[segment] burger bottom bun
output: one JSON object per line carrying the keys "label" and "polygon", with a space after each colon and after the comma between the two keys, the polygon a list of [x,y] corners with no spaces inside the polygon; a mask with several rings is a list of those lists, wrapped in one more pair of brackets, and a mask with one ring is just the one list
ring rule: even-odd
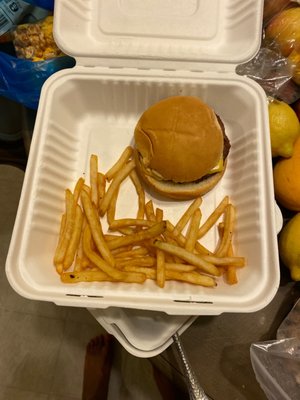
{"label": "burger bottom bun", "polygon": [[180,200],[186,200],[193,199],[197,197],[201,196],[212,190],[221,179],[225,172],[227,164],[227,160],[225,160],[223,170],[208,176],[202,180],[194,182],[186,183],[177,183],[170,181],[158,180],[149,175],[143,165],[140,161],[139,156],[135,153],[136,168],[138,173],[142,179],[149,187],[159,194],[173,199]]}

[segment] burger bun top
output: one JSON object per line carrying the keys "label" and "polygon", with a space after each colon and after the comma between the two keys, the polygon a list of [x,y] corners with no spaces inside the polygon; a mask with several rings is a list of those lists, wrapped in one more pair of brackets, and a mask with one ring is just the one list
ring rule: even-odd
{"label": "burger bun top", "polygon": [[142,165],[142,170],[156,179],[183,183],[197,181],[207,174],[211,169],[217,165],[223,154],[223,133],[214,110],[198,98],[191,96],[173,96],[162,100],[149,107],[141,116],[134,130],[135,148],[139,161]]}

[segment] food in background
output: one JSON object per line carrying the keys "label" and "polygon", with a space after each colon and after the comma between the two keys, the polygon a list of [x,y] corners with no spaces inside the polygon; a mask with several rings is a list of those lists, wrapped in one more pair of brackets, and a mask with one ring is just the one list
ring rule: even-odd
{"label": "food in background", "polygon": [[297,115],[299,122],[300,120],[300,99],[298,100],[291,105],[293,109]]}
{"label": "food in background", "polygon": [[300,281],[300,213],[298,213],[291,218],[283,228],[280,234],[279,239],[279,251],[280,257],[286,267],[290,269],[291,278],[295,281]]}
{"label": "food in background", "polygon": [[273,173],[274,177],[274,189],[276,198],[279,204],[290,210],[295,211],[300,211],[300,138],[298,138],[294,146],[293,154],[290,158],[282,159],[278,160],[274,167]]}
{"label": "food in background", "polygon": [[291,8],[288,8],[282,11],[273,18],[268,25],[266,29],[266,38],[270,40],[274,40],[279,46],[281,52],[283,56],[288,57],[296,45],[300,43],[300,7],[295,7]]}
{"label": "food in background", "polygon": [[269,20],[279,13],[290,4],[291,4],[291,0],[264,0],[264,10],[263,15],[264,23],[268,22]]}
{"label": "food in background", "polygon": [[289,105],[282,101],[271,99],[268,106],[269,114],[269,120],[271,140],[272,157],[278,157],[276,156],[287,157],[291,157],[293,153],[294,144],[300,134],[300,124],[297,116],[294,110]]}
{"label": "food in background", "polygon": [[53,16],[49,16],[41,21],[34,23],[25,24],[17,26],[17,27],[13,34],[13,41],[17,57],[35,61],[41,61],[57,57],[64,55],[55,42],[53,36]]}
{"label": "food in background", "polygon": [[230,148],[230,143],[225,133],[225,128],[221,119],[211,107],[196,97],[190,96],[173,96],[162,100],[149,107],[141,116],[134,130],[135,146],[134,154],[137,169],[140,176],[146,184],[157,192],[165,196],[177,199],[189,199],[203,195],[212,189],[220,180],[225,172]]}

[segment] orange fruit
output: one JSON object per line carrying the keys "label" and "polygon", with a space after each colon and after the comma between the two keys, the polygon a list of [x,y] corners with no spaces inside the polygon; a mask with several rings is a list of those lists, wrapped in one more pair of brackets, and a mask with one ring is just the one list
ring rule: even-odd
{"label": "orange fruit", "polygon": [[295,142],[293,154],[290,158],[285,158],[280,160],[276,163],[273,171],[274,183],[275,197],[279,204],[290,210],[295,211],[300,211],[300,136]]}
{"label": "orange fruit", "polygon": [[266,37],[267,39],[276,41],[278,43],[283,56],[287,57],[291,52],[294,48],[296,43],[300,41],[300,7],[294,7],[292,8],[288,8],[282,11],[275,16],[267,27],[266,30]]}

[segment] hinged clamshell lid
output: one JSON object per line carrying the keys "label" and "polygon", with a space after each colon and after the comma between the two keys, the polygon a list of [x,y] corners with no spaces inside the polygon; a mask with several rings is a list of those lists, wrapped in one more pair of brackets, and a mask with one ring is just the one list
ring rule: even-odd
{"label": "hinged clamshell lid", "polygon": [[55,0],[55,12],[54,33],[57,44],[64,52],[76,58],[77,64],[89,66],[100,65],[104,66],[154,68],[191,69],[198,64],[206,63],[216,65],[215,69],[223,70],[225,64],[233,66],[246,61],[253,57],[260,47],[263,7],[263,0]]}

